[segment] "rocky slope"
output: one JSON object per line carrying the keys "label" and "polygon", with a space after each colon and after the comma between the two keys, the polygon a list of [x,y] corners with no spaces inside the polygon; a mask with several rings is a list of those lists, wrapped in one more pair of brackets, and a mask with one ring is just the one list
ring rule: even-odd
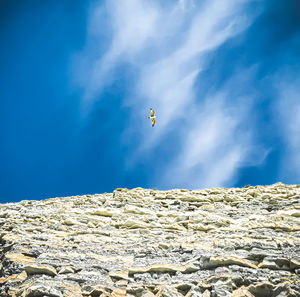
{"label": "rocky slope", "polygon": [[240,188],[192,190],[179,190],[162,191],[137,188],[132,190],[117,189],[112,193],[49,199],[41,201],[22,201],[18,203],[0,204],[0,296],[8,296],[37,297],[41,296],[62,297],[98,296],[189,297],[201,296],[206,297],[223,296],[246,297],[257,296],[300,296],[300,185],[289,186],[279,183],[274,185]]}

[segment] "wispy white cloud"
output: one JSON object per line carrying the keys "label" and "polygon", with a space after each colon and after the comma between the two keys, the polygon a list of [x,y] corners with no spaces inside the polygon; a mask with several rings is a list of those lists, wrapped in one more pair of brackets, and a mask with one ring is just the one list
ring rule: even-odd
{"label": "wispy white cloud", "polygon": [[293,180],[296,184],[300,179],[300,120],[300,78],[298,72],[292,76],[293,71],[288,71],[288,74],[282,70],[277,73],[274,78],[274,84],[276,87],[278,96],[274,105],[275,107],[273,111],[274,115],[275,126],[279,131],[279,133],[284,145],[284,150],[283,157],[281,161],[280,176],[279,176],[281,180]]}
{"label": "wispy white cloud", "polygon": [[254,100],[250,97],[240,97],[234,104],[230,103],[230,91],[226,88],[219,94],[214,93],[211,97],[207,98],[206,103],[198,105],[197,109],[190,113],[191,117],[187,126],[184,142],[180,155],[173,160],[166,177],[175,186],[193,188],[221,186],[231,186],[239,169],[244,166],[252,166],[262,164],[270,150],[256,143],[254,139],[255,128],[251,123],[251,116],[253,109]]}
{"label": "wispy white cloud", "polygon": [[158,109],[161,116],[159,121],[160,129],[154,133],[152,139],[148,137],[145,145],[156,143],[158,138],[163,132],[174,118],[186,117],[191,107],[198,108],[194,101],[198,95],[195,92],[194,86],[197,76],[201,71],[204,62],[208,52],[214,50],[228,39],[244,29],[251,22],[247,18],[239,13],[241,7],[232,5],[237,1],[228,1],[226,5],[220,5],[220,1],[207,1],[192,18],[188,27],[184,31],[184,38],[173,47],[173,51],[167,55],[160,57],[149,65],[142,66],[141,77],[138,87],[138,94],[144,97],[144,106],[152,105]]}
{"label": "wispy white cloud", "polygon": [[[159,144],[168,132],[177,130],[178,135],[184,135],[184,143],[176,143],[181,149],[180,153],[167,164],[160,166],[164,171],[157,182],[162,186],[173,185],[194,187],[223,185],[232,181],[239,167],[248,164],[261,164],[268,151],[262,148],[258,154],[254,153],[260,148],[255,142],[253,137],[253,129],[249,123],[245,126],[245,121],[251,111],[254,98],[249,98],[250,104],[243,105],[245,98],[237,98],[235,107],[230,100],[230,85],[223,89],[213,91],[205,97],[196,91],[195,84],[207,62],[208,54],[216,50],[225,42],[248,27],[257,15],[250,15],[245,10],[248,1],[235,0],[221,1],[217,0],[197,1],[187,1],[181,0],[163,5],[160,1],[138,0],[128,0],[116,1],[110,0],[100,7],[101,14],[104,10],[109,20],[107,25],[111,27],[111,42],[106,51],[97,58],[91,61],[89,80],[85,86],[85,101],[90,102],[114,79],[113,72],[120,62],[132,63],[138,70],[139,77],[134,79],[132,98],[124,98],[124,104],[130,107],[135,117],[125,132],[128,139],[132,135],[139,135],[141,145],[132,152],[131,160],[133,163],[151,150],[159,150]],[[155,129],[149,130],[145,118],[145,112],[152,106],[157,112],[158,117]],[[240,77],[236,76],[231,79],[232,86],[237,86],[240,81]],[[81,56],[89,55],[91,50],[88,46]],[[92,13],[91,19],[96,23]]]}
{"label": "wispy white cloud", "polygon": [[[104,6],[101,2],[98,7],[92,6],[94,13],[92,11],[90,18],[89,35],[95,36],[95,33],[100,32],[94,28],[104,26],[103,20],[99,19],[105,14],[109,19],[109,23],[105,25],[107,30],[111,31],[111,44],[106,52],[90,61],[88,70],[89,78],[86,82],[84,99],[87,106],[91,103],[106,85],[111,83],[113,79],[113,71],[119,61],[133,60],[139,53],[139,52],[145,48],[146,44],[151,38],[155,38],[157,27],[157,23],[159,16],[159,10],[151,2],[143,0],[133,0],[117,1],[114,0],[110,1],[106,1]],[[90,55],[96,45],[93,43],[88,45],[82,54],[81,59]],[[98,42],[101,43],[101,38]]]}

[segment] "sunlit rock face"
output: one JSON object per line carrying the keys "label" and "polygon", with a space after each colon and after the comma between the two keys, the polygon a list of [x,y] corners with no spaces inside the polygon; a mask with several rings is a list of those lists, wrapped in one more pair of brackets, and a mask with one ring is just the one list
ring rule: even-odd
{"label": "sunlit rock face", "polygon": [[130,190],[124,189],[117,189],[112,193],[49,199],[41,201],[24,201],[17,203],[0,204],[0,253],[1,257],[0,272],[0,296],[37,297],[41,296],[62,297],[98,296],[159,297],[210,297],[221,296],[248,297],[257,296],[267,297],[300,296],[300,186],[279,184],[264,186],[237,188],[222,188],[198,190],[176,190],[162,191],[138,188]]}

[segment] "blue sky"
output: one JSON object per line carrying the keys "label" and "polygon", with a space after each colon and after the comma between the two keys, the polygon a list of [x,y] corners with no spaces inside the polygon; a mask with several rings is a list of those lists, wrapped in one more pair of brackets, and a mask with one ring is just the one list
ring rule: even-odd
{"label": "blue sky", "polygon": [[[271,184],[280,181],[289,184],[300,184],[300,4],[298,0],[227,0],[159,0],[47,1],[5,1],[0,3],[0,125],[0,202],[7,202],[94,193],[110,192],[117,187],[139,187],[164,189],[179,188],[230,187]],[[148,117],[150,106],[156,111],[157,119],[156,125],[153,129]]]}

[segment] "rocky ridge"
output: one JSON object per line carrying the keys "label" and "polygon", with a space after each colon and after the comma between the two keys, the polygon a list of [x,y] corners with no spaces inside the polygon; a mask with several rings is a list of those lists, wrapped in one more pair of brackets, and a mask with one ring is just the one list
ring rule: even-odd
{"label": "rocky ridge", "polygon": [[300,296],[300,186],[279,183],[274,185],[239,188],[222,188],[198,190],[189,190],[177,189],[166,191],[159,191],[155,189],[117,189],[111,193],[48,199],[40,201],[23,201],[16,203],[0,204],[0,296],[31,297],[47,296],[52,297],[118,297],[124,296],[133,297],[215,297],[219,296],[250,297],[267,297]]}

